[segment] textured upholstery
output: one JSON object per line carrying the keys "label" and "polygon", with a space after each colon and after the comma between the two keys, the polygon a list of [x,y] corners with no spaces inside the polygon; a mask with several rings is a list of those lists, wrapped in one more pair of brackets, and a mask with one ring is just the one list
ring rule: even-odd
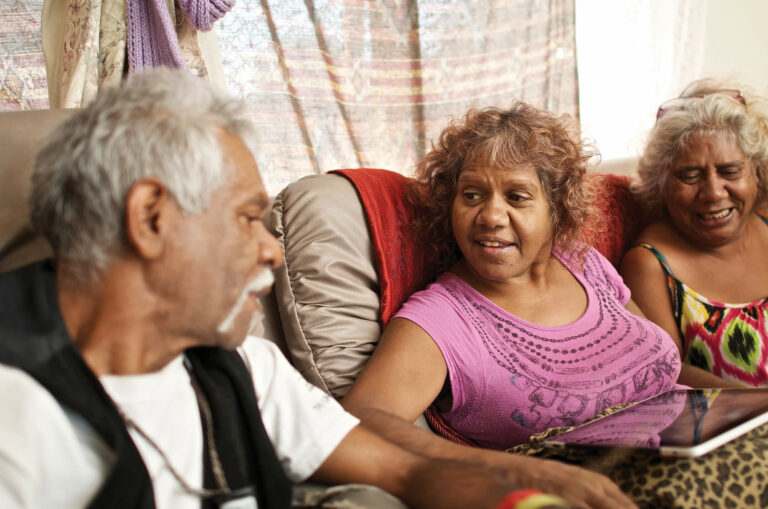
{"label": "textured upholstery", "polygon": [[647,220],[642,213],[642,208],[629,190],[629,179],[626,175],[602,174],[604,185],[596,201],[601,217],[601,228],[597,230],[586,228],[581,240],[593,246],[599,251],[618,268],[624,254],[647,224]]}
{"label": "textured upholstery", "polygon": [[414,237],[409,227],[417,213],[415,209],[406,199],[406,190],[411,179],[391,171],[380,169],[353,169],[334,171],[352,182],[357,190],[361,200],[366,217],[367,229],[371,234],[370,238],[376,258],[376,267],[377,277],[380,287],[380,319],[382,326],[386,325],[402,304],[411,294],[422,289],[439,275],[436,271],[435,253]]}

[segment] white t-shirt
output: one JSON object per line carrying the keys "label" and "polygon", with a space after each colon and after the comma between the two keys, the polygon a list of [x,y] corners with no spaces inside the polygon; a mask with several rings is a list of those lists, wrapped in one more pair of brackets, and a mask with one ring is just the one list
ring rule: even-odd
{"label": "white t-shirt", "polygon": [[[84,507],[97,492],[114,455],[83,419],[58,403],[43,387],[21,370],[0,364],[0,507],[4,509],[17,508]],[[336,401],[306,381],[293,369],[274,344],[264,339],[249,337],[239,350],[251,373],[264,425],[286,474],[294,482],[302,481],[311,475],[358,423],[357,419],[344,411]],[[203,439],[198,406],[183,360],[180,356],[157,373],[131,376],[103,376],[100,380],[112,398],[159,446],[182,477],[192,486],[201,488],[203,475],[202,451]],[[134,428],[128,428],[152,478],[157,509],[200,508],[198,496],[187,494],[170,472],[161,456]]]}

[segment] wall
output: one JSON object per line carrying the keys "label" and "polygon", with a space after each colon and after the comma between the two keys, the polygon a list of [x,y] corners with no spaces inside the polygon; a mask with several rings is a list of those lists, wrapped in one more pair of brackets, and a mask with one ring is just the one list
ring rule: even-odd
{"label": "wall", "polygon": [[768,15],[768,3],[764,0],[707,0],[706,39],[704,50],[703,75],[732,77],[737,83],[751,86],[759,93],[768,95],[768,31],[765,26]]}
{"label": "wall", "polygon": [[645,135],[653,125],[658,104],[677,95],[691,80],[706,76],[725,78],[750,86],[758,92],[768,94],[768,32],[758,25],[768,19],[768,3],[764,0],[677,0],[673,2],[665,0],[576,0],[576,24],[577,52],[580,92],[580,117],[585,135],[593,138],[605,161],[639,156],[643,148]]}

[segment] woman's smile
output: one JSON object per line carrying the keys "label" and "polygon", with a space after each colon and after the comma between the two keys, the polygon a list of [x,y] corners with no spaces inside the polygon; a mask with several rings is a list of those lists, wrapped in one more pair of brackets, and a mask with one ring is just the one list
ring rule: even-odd
{"label": "woman's smile", "polygon": [[733,218],[734,207],[730,207],[715,212],[697,213],[695,214],[703,224],[705,226],[719,226],[725,224]]}
{"label": "woman's smile", "polygon": [[479,245],[486,253],[493,255],[498,255],[505,254],[513,250],[517,245],[513,242],[491,237],[480,237],[475,239],[475,243]]}

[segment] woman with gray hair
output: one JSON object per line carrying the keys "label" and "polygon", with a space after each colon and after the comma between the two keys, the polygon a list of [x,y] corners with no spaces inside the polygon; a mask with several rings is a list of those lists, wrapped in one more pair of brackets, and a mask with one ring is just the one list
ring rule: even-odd
{"label": "woman with gray hair", "polygon": [[622,274],[634,300],[646,315],[669,333],[677,343],[684,361],[679,382],[695,387],[768,386],[768,217],[764,213],[768,199],[768,110],[764,99],[733,87],[724,87],[707,79],[690,84],[680,97],[662,104],[638,168],[639,180],[633,187],[652,221],[625,256],[622,266]]}

